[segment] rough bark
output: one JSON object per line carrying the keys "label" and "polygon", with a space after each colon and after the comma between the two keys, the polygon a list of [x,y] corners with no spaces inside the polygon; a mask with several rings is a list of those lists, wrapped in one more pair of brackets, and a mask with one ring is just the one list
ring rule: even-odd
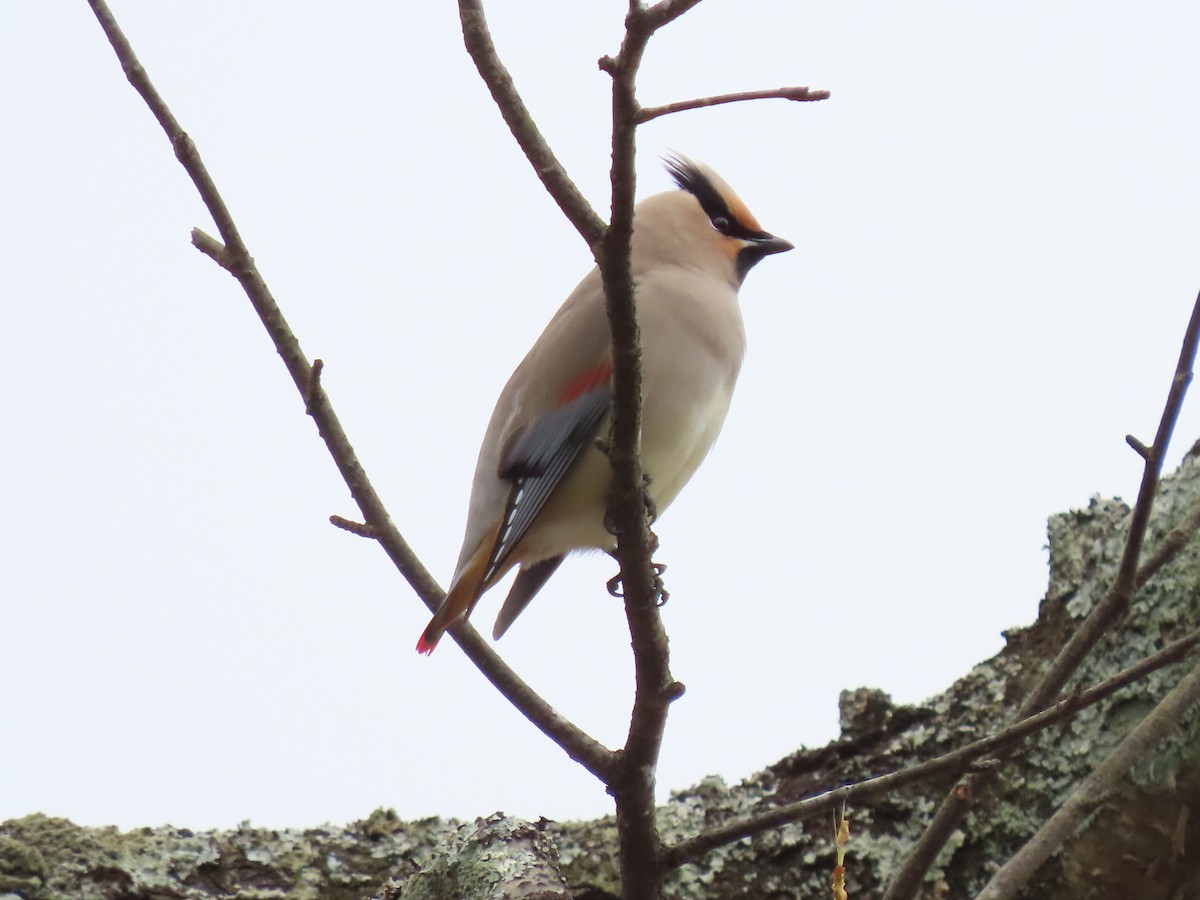
{"label": "rough bark", "polygon": [[[432,897],[615,898],[618,894],[614,821],[527,824],[495,815],[464,824],[436,819],[406,824],[386,810],[347,826],[277,831],[244,827],[225,832],[194,832],[184,829],[90,829],[38,815],[0,823],[0,898],[292,898]],[[1119,500],[1093,499],[1087,508],[1055,516],[1049,521],[1051,579],[1036,624],[1007,633],[1008,647],[921,706],[897,707],[878,690],[863,688],[842,693],[842,737],[823,748],[800,750],[734,787],[713,778],[673,796],[659,811],[660,830],[667,844],[729,819],[929,758],[1002,726],[1041,668],[1106,589],[1120,557],[1129,508]],[[1200,817],[1188,815],[1200,802],[1200,717],[1194,709],[1099,808],[1030,886],[1025,897],[1168,900],[1200,895]],[[1195,664],[1193,659],[1162,670],[1060,726],[1027,741],[944,853],[922,892],[925,898],[974,897],[999,862],[1011,855],[1145,713]],[[811,898],[828,896],[833,859],[831,822],[822,817],[726,847],[670,874],[664,892],[671,898]],[[1192,544],[1151,580],[1079,674],[1084,684],[1098,683],[1200,625],[1200,547]],[[847,812],[853,824],[847,867],[852,898],[876,898],[950,781],[907,788]],[[1194,447],[1177,473],[1164,481],[1148,535],[1148,550],[1200,503],[1200,455]],[[898,661],[930,649],[897,648]]]}

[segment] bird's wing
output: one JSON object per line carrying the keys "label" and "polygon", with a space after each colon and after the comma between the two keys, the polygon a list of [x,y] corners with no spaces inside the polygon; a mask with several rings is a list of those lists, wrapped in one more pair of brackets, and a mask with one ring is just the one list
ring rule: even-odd
{"label": "bird's wing", "polygon": [[602,383],[592,386],[562,405],[552,409],[524,427],[511,442],[501,458],[498,475],[512,485],[496,539],[481,583],[486,585],[498,574],[555,489],[583,452],[593,442],[600,424],[609,411],[612,391],[607,379],[612,370],[610,365]]}

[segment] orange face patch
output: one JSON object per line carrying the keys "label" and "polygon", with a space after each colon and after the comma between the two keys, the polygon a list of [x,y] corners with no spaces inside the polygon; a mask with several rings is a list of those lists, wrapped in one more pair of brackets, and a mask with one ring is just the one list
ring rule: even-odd
{"label": "orange face patch", "polygon": [[737,195],[729,191],[724,195],[729,210],[735,221],[750,231],[763,231],[756,219]]}

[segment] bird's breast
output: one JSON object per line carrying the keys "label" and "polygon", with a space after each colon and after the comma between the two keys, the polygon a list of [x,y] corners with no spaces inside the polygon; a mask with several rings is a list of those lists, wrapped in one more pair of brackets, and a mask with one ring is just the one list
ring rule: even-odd
{"label": "bird's breast", "polygon": [[685,291],[672,294],[661,290],[655,295],[670,301],[639,305],[643,336],[643,388],[642,453],[643,468],[652,478],[650,489],[661,511],[670,504],[694,473],[711,448],[725,421],[745,350],[744,328],[735,293],[726,286],[702,278],[694,282],[680,280]]}

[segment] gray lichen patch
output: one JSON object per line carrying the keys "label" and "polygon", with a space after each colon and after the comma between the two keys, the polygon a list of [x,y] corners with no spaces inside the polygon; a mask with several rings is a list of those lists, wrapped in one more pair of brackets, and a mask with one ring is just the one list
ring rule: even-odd
{"label": "gray lichen patch", "polygon": [[464,825],[445,835],[420,871],[407,882],[401,895],[406,900],[442,900],[449,897],[458,900],[506,900],[510,898],[569,899],[570,895],[566,882],[558,871],[556,846],[543,829],[526,822],[497,813]]}
{"label": "gray lichen patch", "polygon": [[111,897],[142,898],[183,898],[234,897],[243,900],[358,900],[394,872],[410,874],[416,870],[415,860],[427,856],[437,840],[453,824],[435,820],[404,824],[391,811],[378,811],[366,819],[349,825],[307,829],[258,829],[246,824],[231,831],[194,831],[168,827],[136,829],[125,833],[114,828],[83,828],[65,819],[33,815],[0,824],[0,886],[26,900],[106,900]]}

